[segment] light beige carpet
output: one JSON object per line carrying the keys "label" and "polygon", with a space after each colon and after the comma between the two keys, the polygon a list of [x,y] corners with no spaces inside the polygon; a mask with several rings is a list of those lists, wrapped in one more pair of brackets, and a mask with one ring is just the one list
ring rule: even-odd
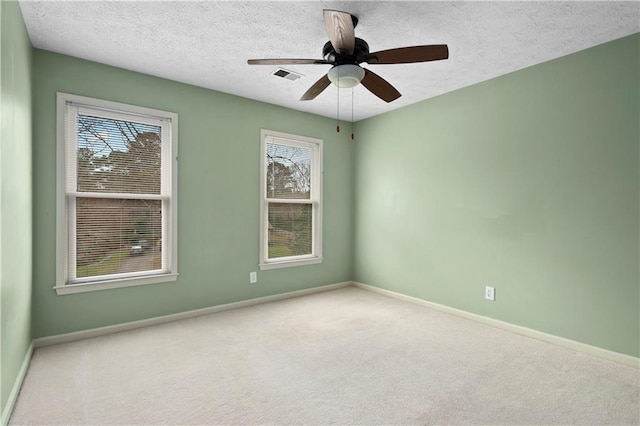
{"label": "light beige carpet", "polygon": [[640,371],[429,309],[348,286],[344,289],[240,309],[36,350],[11,420],[12,424],[429,424],[639,424]]}

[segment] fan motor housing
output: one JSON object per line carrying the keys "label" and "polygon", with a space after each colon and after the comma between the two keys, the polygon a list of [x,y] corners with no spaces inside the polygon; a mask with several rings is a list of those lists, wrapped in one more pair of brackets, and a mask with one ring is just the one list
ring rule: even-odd
{"label": "fan motor housing", "polygon": [[362,39],[356,37],[355,40],[354,51],[352,55],[346,54],[338,54],[329,40],[323,47],[323,58],[330,63],[335,65],[350,64],[358,64],[364,61],[365,57],[369,52],[369,46],[367,42]]}

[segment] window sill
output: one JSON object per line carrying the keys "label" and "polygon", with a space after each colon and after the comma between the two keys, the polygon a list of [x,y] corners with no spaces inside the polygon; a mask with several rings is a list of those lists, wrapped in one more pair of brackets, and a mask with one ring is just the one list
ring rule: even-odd
{"label": "window sill", "polygon": [[266,270],[282,268],[300,266],[306,265],[317,264],[322,263],[323,259],[322,257],[317,257],[313,258],[309,258],[292,260],[278,261],[274,261],[266,263],[259,263],[260,270]]}
{"label": "window sill", "polygon": [[178,273],[169,273],[149,276],[110,280],[98,281],[87,283],[70,284],[52,287],[56,290],[57,295],[64,295],[87,292],[96,291],[136,286],[177,281]]}

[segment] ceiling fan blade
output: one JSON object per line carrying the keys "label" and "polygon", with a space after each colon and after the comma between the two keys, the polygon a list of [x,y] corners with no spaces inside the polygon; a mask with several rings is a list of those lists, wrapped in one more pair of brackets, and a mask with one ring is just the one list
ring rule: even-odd
{"label": "ceiling fan blade", "polygon": [[307,64],[330,64],[327,61],[319,59],[290,59],[285,58],[281,59],[250,59],[246,62],[250,65],[275,65],[298,64],[304,65]]}
{"label": "ceiling fan blade", "polygon": [[425,45],[419,46],[397,48],[375,52],[365,55],[364,62],[371,64],[390,64],[411,63],[432,61],[448,59],[449,54],[447,45]]}
{"label": "ceiling fan blade", "polygon": [[365,75],[361,82],[369,91],[381,99],[388,103],[393,101],[402,95],[389,83],[381,77],[369,70],[365,68]]}
{"label": "ceiling fan blade", "polygon": [[323,77],[322,77],[307,90],[300,99],[301,101],[311,100],[315,98],[327,88],[331,83],[326,73]]}
{"label": "ceiling fan blade", "polygon": [[355,45],[354,22],[352,15],[348,13],[339,11],[325,9],[323,12],[325,26],[330,40],[333,47],[337,53],[344,53],[353,54]]}

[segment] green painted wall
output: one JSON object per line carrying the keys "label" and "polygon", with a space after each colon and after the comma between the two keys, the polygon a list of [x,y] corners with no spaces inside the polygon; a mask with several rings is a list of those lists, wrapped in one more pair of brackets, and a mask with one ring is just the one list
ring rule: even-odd
{"label": "green painted wall", "polygon": [[[358,281],[630,355],[639,356],[639,102],[639,34],[624,38],[485,82],[358,123],[355,156],[355,239],[354,278]],[[483,300],[485,285],[496,287],[496,302]]]}
{"label": "green painted wall", "polygon": [[1,72],[0,109],[1,122],[0,167],[1,190],[0,227],[1,240],[0,293],[1,338],[0,371],[1,380],[0,395],[0,408],[4,420],[6,404],[31,341],[32,216],[31,139],[31,75],[32,69],[31,54],[32,50],[18,4],[13,1],[1,1],[0,6],[0,68]]}
{"label": "green painted wall", "polygon": [[[114,324],[344,281],[351,279],[352,251],[351,235],[352,187],[351,157],[353,146],[346,133],[336,134],[333,120],[312,115],[53,53],[34,49],[33,112],[37,120],[34,125],[34,269],[33,281],[34,337],[41,337]],[[53,289],[55,277],[55,230],[56,130],[55,115],[56,91],[60,91],[176,112],[179,116],[179,276],[178,282],[62,296],[57,296]],[[249,271],[258,271],[259,245],[259,135],[262,128],[324,139],[324,166],[323,253],[325,258],[323,264],[258,272],[258,284],[249,284]]]}

